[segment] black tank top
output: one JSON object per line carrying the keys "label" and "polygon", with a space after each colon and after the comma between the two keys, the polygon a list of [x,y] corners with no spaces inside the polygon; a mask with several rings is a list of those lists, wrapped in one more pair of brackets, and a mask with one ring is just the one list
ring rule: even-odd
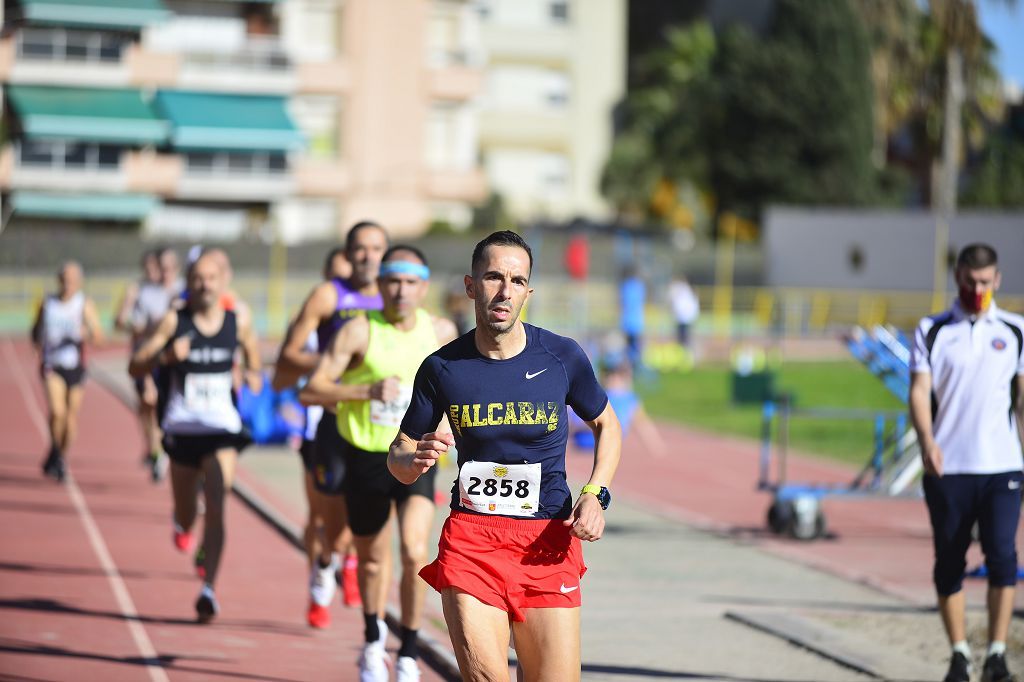
{"label": "black tank top", "polygon": [[237,320],[234,312],[226,310],[222,327],[212,336],[205,336],[196,328],[191,311],[183,310],[178,313],[178,321],[173,340],[185,336],[191,338],[191,348],[187,360],[169,366],[170,391],[163,427],[168,433],[185,434],[237,433],[241,430],[241,422],[232,388],[232,371],[234,355],[238,345]]}

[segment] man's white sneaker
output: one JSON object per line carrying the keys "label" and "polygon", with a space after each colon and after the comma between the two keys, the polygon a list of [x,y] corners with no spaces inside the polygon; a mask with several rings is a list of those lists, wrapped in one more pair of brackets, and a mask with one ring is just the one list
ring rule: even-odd
{"label": "man's white sneaker", "polygon": [[379,640],[365,645],[361,656],[359,660],[360,682],[388,682],[390,660],[385,650],[384,643]]}
{"label": "man's white sneaker", "polygon": [[400,656],[397,661],[396,671],[397,673],[396,682],[418,682],[421,678],[421,672],[418,666],[416,659],[406,656]]}

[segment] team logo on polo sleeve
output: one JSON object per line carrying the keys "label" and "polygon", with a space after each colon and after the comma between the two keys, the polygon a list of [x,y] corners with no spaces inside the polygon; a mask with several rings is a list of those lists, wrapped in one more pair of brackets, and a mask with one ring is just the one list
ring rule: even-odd
{"label": "team logo on polo sleeve", "polygon": [[992,346],[996,351],[1002,351],[1007,347],[1007,343],[1004,339],[1000,338],[996,338],[991,341]]}

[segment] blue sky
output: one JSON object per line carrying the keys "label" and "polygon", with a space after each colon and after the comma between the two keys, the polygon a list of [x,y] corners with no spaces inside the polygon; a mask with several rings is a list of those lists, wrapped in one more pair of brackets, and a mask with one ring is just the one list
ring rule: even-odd
{"label": "blue sky", "polygon": [[1024,0],[1018,0],[1014,9],[1008,9],[1002,0],[982,0],[977,4],[985,33],[998,45],[997,64],[1004,78],[1015,81],[1019,86],[1024,86]]}

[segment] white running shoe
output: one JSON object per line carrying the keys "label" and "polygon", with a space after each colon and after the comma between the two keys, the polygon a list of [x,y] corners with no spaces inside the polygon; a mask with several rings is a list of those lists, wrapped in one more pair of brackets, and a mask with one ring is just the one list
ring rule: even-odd
{"label": "white running shoe", "polygon": [[396,682],[418,682],[421,678],[421,672],[418,666],[416,659],[408,656],[400,656],[397,661],[396,671],[397,675]]}
{"label": "white running shoe", "polygon": [[359,661],[360,682],[389,682],[389,675],[390,659],[387,654],[382,639],[365,645]]}
{"label": "white running shoe", "polygon": [[326,607],[330,605],[337,588],[335,573],[338,567],[338,560],[337,555],[332,555],[332,561],[326,568],[320,568],[319,562],[315,563],[311,571],[309,586],[311,601],[319,606]]}

